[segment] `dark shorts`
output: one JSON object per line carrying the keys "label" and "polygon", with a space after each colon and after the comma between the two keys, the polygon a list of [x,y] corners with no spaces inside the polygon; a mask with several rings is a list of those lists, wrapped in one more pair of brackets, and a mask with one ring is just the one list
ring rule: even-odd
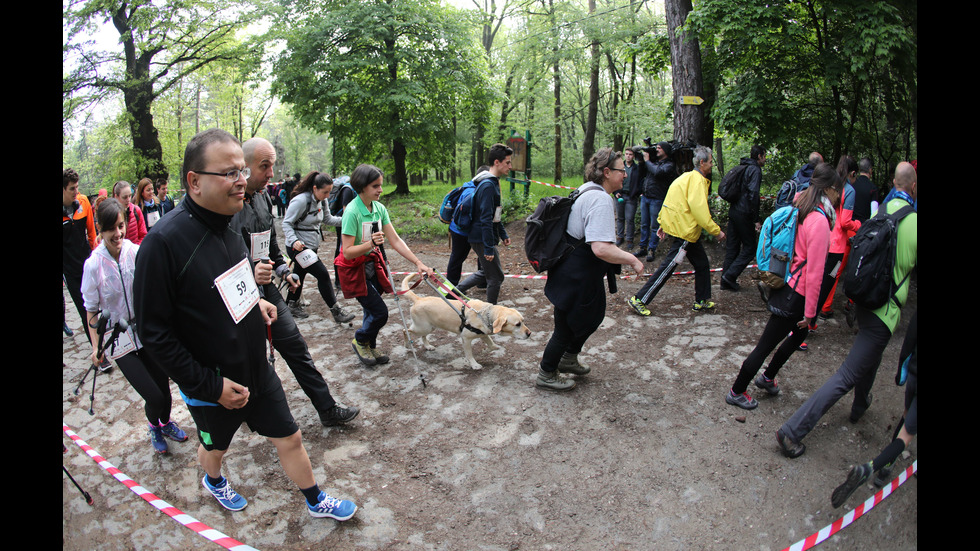
{"label": "dark shorts", "polygon": [[245,407],[238,409],[227,409],[222,406],[187,406],[196,425],[200,442],[206,450],[227,450],[233,437],[244,421],[252,431],[268,438],[282,438],[290,436],[299,430],[287,404],[285,394],[280,385],[276,385],[273,390],[260,396],[252,395]]}

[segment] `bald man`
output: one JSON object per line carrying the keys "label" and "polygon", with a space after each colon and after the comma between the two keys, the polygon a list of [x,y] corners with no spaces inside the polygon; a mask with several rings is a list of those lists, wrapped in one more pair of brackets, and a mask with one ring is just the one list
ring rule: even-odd
{"label": "bald man", "polygon": [[[896,256],[893,272],[893,281],[902,282],[895,293],[894,298],[878,309],[872,310],[856,305],[859,331],[847,356],[835,374],[802,405],[776,433],[777,440],[783,454],[792,459],[806,452],[802,439],[814,428],[826,411],[851,389],[855,390],[850,416],[851,423],[858,422],[872,402],[871,391],[883,353],[899,321],[902,308],[907,299],[910,283],[907,276],[917,264],[917,213],[911,212],[898,223]],[[913,205],[917,195],[917,179],[915,169],[910,163],[902,162],[896,168],[894,178],[896,197],[882,206],[886,213],[893,214],[904,207]]]}
{"label": "bald man", "polygon": [[265,190],[272,176],[277,156],[273,145],[263,138],[252,138],[242,144],[245,163],[251,172],[246,181],[244,207],[231,219],[230,228],[242,235],[253,263],[255,278],[261,296],[277,308],[277,319],[271,326],[272,345],[285,361],[303,390],[310,399],[323,425],[332,426],[345,423],[355,418],[359,412],[359,408],[339,406],[332,396],[327,383],[315,366],[307,345],[279,291],[273,281],[273,274],[278,275],[294,289],[299,283],[289,278],[290,271],[279,248],[271,206],[271,200]]}

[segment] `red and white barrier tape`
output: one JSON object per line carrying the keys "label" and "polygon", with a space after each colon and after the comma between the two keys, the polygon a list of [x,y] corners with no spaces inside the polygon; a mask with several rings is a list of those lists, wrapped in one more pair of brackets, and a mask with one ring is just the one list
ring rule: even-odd
{"label": "red and white barrier tape", "polygon": [[227,549],[234,551],[257,551],[253,547],[243,544],[220,532],[213,529],[180,511],[151,493],[131,479],[102,457],[90,446],[86,443],[63,422],[63,431],[102,468],[140,497],[179,523],[211,541]]}
{"label": "red and white barrier tape", "polygon": [[879,491],[853,510],[816,533],[784,549],[783,551],[804,551],[814,547],[838,532],[878,504],[908,479],[913,474],[917,471],[917,460],[903,472]]}

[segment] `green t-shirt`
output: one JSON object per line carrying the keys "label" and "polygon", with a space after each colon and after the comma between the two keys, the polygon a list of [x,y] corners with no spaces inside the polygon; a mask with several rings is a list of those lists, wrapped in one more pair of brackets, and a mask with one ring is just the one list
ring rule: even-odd
{"label": "green t-shirt", "polygon": [[359,245],[364,242],[363,235],[371,233],[370,222],[379,222],[379,230],[391,222],[386,208],[381,203],[376,201],[372,202],[372,210],[369,211],[358,194],[348,205],[343,214],[341,228],[341,234],[354,236],[354,244]]}

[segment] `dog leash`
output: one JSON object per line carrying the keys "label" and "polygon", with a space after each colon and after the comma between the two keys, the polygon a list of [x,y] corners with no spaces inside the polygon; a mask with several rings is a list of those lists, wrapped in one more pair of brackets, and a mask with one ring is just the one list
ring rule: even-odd
{"label": "dog leash", "polygon": [[[489,305],[482,310],[477,310],[468,304],[467,300],[458,295],[454,292],[455,286],[451,289],[445,285],[442,281],[438,281],[438,285],[462,304],[464,308],[468,308],[476,314],[479,318],[491,331],[488,333],[474,327],[467,322],[465,318],[465,314],[462,309],[457,310],[446,297],[430,280],[426,279],[425,280],[450,308],[459,315],[461,321],[460,332],[464,328],[481,335],[487,334],[492,335],[492,331],[493,325],[489,315],[489,311],[493,305]],[[439,279],[443,279],[441,275]]]}

